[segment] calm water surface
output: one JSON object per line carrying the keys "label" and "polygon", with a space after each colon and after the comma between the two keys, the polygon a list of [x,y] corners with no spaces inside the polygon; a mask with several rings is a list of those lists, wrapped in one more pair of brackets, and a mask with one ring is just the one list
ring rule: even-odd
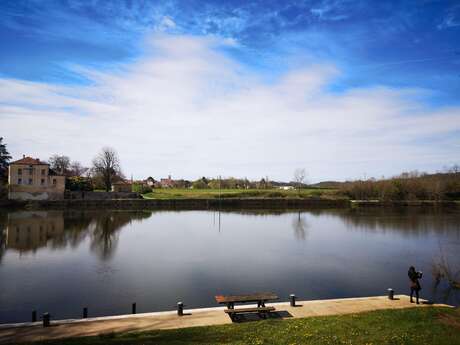
{"label": "calm water surface", "polygon": [[137,303],[138,312],[172,310],[178,301],[184,301],[187,307],[215,306],[214,295],[267,291],[274,291],[285,300],[291,292],[304,299],[315,299],[383,295],[390,286],[398,293],[408,293],[407,271],[409,264],[424,271],[422,297],[437,301],[460,305],[460,292],[451,289],[445,280],[436,282],[432,273],[433,263],[444,258],[454,275],[460,271],[460,211],[409,209],[394,211],[380,209],[348,210],[321,210],[279,213],[257,212],[169,211],[154,212],[148,211],[60,211],[0,213],[0,322],[28,321],[34,308],[40,314],[48,310],[55,318],[80,317],[82,308],[88,306],[90,316],[129,313],[133,302]]}

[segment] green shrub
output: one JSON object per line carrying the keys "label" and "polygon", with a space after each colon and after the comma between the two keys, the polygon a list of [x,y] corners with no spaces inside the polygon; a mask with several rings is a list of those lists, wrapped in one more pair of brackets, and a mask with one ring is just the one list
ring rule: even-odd
{"label": "green shrub", "polygon": [[77,177],[72,177],[66,178],[66,183],[65,181],[66,188],[67,190],[74,191],[93,191],[93,185],[91,179],[85,177],[81,177],[75,176]]}
{"label": "green shrub", "polygon": [[152,192],[152,188],[150,186],[142,184],[133,184],[132,189],[132,191],[138,193],[143,194],[150,193]]}

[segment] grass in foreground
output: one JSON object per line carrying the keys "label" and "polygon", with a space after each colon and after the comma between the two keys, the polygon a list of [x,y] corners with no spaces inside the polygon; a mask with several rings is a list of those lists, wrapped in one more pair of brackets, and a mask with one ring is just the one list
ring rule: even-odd
{"label": "grass in foreground", "polygon": [[206,199],[213,198],[226,198],[309,198],[313,197],[330,198],[338,198],[337,190],[331,189],[302,189],[300,193],[296,190],[266,189],[222,189],[220,192],[219,189],[179,189],[173,188],[169,189],[165,188],[154,189],[154,192],[143,194],[144,198],[153,199],[175,199],[198,198],[202,198]]}
{"label": "grass in foreground", "polygon": [[458,309],[440,308],[414,308],[401,310],[388,310],[348,315],[285,320],[269,320],[228,325],[203,327],[135,333],[120,335],[107,335],[95,337],[53,341],[45,344],[61,344],[65,345],[88,344],[132,344],[136,345],[145,344],[157,345],[168,344],[236,344],[240,345],[247,344],[338,344],[387,345],[412,344],[421,345],[428,344],[451,345],[460,344],[460,313]]}

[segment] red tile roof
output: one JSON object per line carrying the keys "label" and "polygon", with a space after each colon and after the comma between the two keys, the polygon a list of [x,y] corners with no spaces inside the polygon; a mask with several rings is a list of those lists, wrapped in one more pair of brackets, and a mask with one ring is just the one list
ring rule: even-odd
{"label": "red tile roof", "polygon": [[10,165],[16,164],[27,165],[49,165],[49,164],[45,162],[41,162],[39,159],[35,159],[31,157],[26,157],[24,156],[23,158],[16,161],[10,163]]}

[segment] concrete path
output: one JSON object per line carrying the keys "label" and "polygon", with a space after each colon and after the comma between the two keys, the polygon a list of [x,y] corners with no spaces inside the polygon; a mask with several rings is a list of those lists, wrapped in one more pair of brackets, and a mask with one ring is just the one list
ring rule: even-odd
{"label": "concrete path", "polygon": [[[141,314],[71,320],[52,321],[52,326],[44,329],[40,323],[6,324],[0,325],[0,343],[17,343],[70,337],[93,336],[113,332],[117,333],[126,332],[181,328],[189,327],[228,324],[232,323],[229,317],[222,311],[226,308],[208,308],[189,310],[185,310],[185,315],[179,318],[175,311],[148,313]],[[291,307],[288,302],[268,304],[275,307],[279,318],[300,318],[318,316],[347,314],[384,309],[400,309],[414,307],[428,307],[428,304],[411,304],[407,295],[397,295],[395,300],[389,300],[386,296],[324,300],[297,301],[297,307]],[[242,321],[258,318],[257,314],[250,316],[242,316]],[[433,306],[447,306],[438,304]]]}

